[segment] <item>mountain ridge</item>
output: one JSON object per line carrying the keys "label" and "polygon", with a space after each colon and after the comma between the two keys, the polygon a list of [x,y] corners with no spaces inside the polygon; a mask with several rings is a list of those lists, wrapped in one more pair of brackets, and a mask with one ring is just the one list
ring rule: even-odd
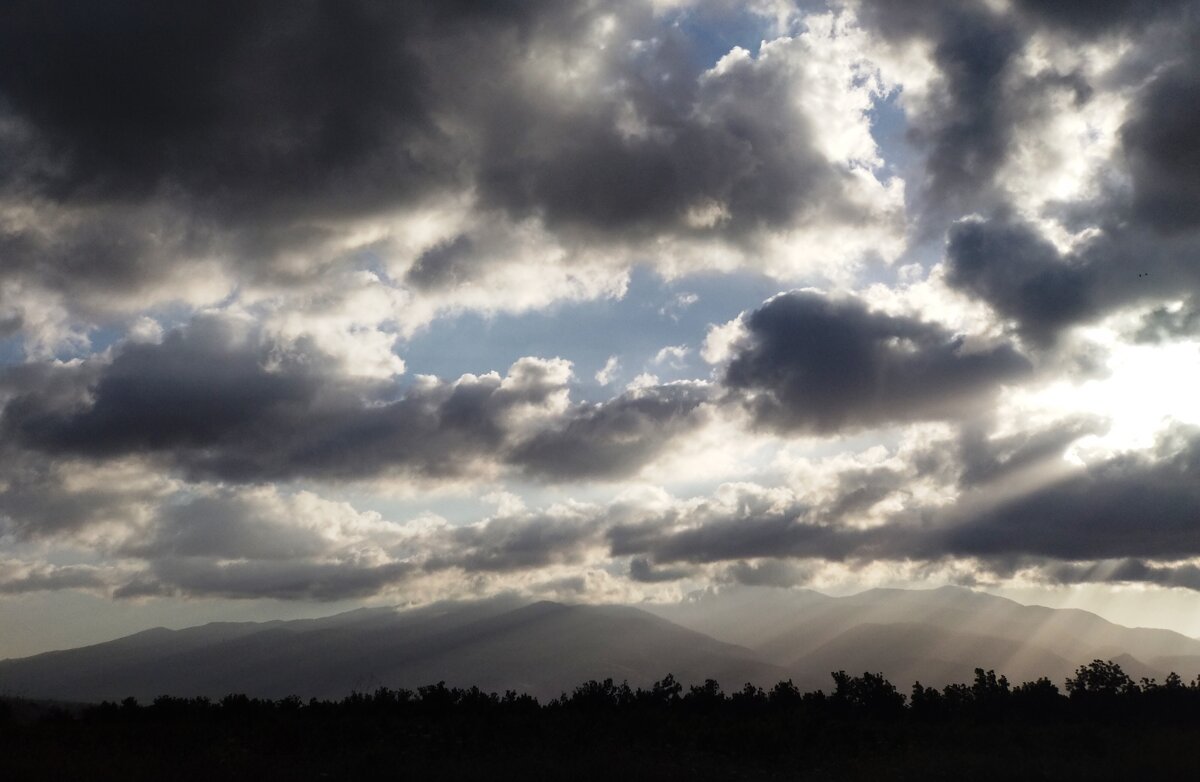
{"label": "mountain ridge", "polygon": [[1025,606],[1009,599],[961,589],[875,590],[838,598],[812,591],[754,588],[699,595],[678,604],[596,605],[523,600],[511,594],[478,601],[449,601],[412,608],[363,608],[313,619],[209,623],[175,630],[158,627],[97,644],[0,661],[0,694],[81,701],[169,695],[220,697],[233,691],[261,697],[334,697],[382,686],[411,688],[439,681],[493,691],[515,690],[550,699],[589,679],[628,680],[632,686],[646,686],[670,673],[686,685],[712,678],[734,689],[748,682],[767,687],[787,678],[806,688],[828,687],[831,670],[881,672],[903,690],[918,679],[927,686],[967,680],[975,667],[993,668],[1016,682],[1046,676],[1060,682],[1077,666],[1096,658],[1119,660],[1134,678],[1200,673],[1200,640],[1167,630],[1123,627],[1083,610]]}

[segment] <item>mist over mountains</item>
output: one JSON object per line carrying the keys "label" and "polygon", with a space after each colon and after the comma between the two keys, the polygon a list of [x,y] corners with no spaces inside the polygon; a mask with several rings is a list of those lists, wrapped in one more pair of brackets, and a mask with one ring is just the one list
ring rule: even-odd
{"label": "mist over mountains", "polygon": [[369,608],[312,620],[209,624],[180,630],[156,628],[105,643],[0,662],[1,694],[83,701],[136,697],[145,701],[161,694],[220,697],[233,691],[259,697],[334,698],[383,686],[412,688],[435,682],[499,692],[512,690],[550,699],[589,679],[610,678],[642,687],[670,673],[686,684],[713,678],[730,690],[748,682],[762,686],[790,678],[802,689],[829,688],[831,670],[881,672],[903,690],[917,680],[928,686],[970,680],[974,667],[991,668],[1017,682],[1047,676],[1059,683],[1080,664],[1099,657],[1116,661],[1133,677],[1162,677],[1172,669],[1188,677],[1200,671],[1200,641],[1171,631],[1118,626],[1088,612],[1021,605],[1006,599],[955,588],[922,591],[874,590],[847,597],[832,597],[808,590],[742,588],[696,595],[682,603],[633,606],[564,605],[505,596],[477,602],[446,602],[413,609]]}

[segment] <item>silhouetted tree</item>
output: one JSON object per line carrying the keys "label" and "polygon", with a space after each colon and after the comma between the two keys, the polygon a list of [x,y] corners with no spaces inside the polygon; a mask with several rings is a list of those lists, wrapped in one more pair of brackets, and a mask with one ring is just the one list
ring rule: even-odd
{"label": "silhouetted tree", "polygon": [[1066,689],[1071,697],[1112,697],[1137,693],[1139,689],[1132,679],[1124,672],[1118,663],[1096,659],[1087,665],[1078,668],[1074,677],[1066,679]]}
{"label": "silhouetted tree", "polygon": [[905,696],[880,673],[876,674],[865,672],[861,677],[850,677],[844,670],[831,673],[835,683],[835,690],[830,699],[836,703],[844,703],[863,713],[874,717],[887,718],[897,717],[904,708]]}

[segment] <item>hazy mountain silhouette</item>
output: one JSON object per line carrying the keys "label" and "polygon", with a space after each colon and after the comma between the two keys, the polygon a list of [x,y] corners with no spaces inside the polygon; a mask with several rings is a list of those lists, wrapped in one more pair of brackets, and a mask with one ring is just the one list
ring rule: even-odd
{"label": "hazy mountain silhouette", "polygon": [[791,671],[800,685],[825,686],[831,669],[882,671],[891,680],[905,685],[919,678],[927,686],[969,680],[975,667],[992,668],[1016,681],[1048,676],[1059,682],[1081,663],[1097,658],[1117,660],[1133,677],[1152,676],[1160,678],[1170,671],[1200,673],[1200,641],[1173,631],[1119,626],[1087,611],[1023,605],[1009,599],[954,587],[929,590],[876,589],[845,597],[832,597],[810,591],[746,588],[699,594],[677,605],[650,607],[658,615],[725,641],[736,638],[768,660]]}
{"label": "hazy mountain silhouette", "polygon": [[638,609],[619,606],[567,606],[546,601],[515,607],[509,598],[477,603],[453,603],[400,612],[389,609],[361,610],[317,620],[256,623],[218,623],[176,631],[159,628],[106,643],[0,662],[0,693],[82,700],[114,699],[130,695],[144,699],[167,693],[218,697],[233,691],[271,699],[293,694],[303,697],[340,697],[354,690],[372,690],[380,686],[411,688],[442,680],[457,686],[476,685],[488,691],[518,690],[544,698],[555,697],[586,679],[607,677],[646,685],[672,671],[681,681],[700,681],[709,676],[728,681],[773,681],[786,677],[782,669],[761,661],[754,652],[691,631]]}
{"label": "hazy mountain silhouette", "polygon": [[517,690],[547,699],[588,680],[610,678],[643,687],[671,672],[685,684],[714,678],[732,690],[749,681],[765,686],[790,677],[803,688],[828,687],[830,670],[881,672],[903,688],[918,680],[932,686],[971,679],[974,667],[992,668],[1017,682],[1047,675],[1060,682],[1079,664],[1098,657],[1115,659],[1133,676],[1163,676],[1171,669],[1187,676],[1200,672],[1200,641],[1170,631],[1123,628],[1084,611],[1047,609],[960,589],[918,591],[876,590],[838,599],[810,591],[755,588],[703,594],[677,605],[599,606],[530,603],[511,596],[476,602],[442,603],[409,610],[364,609],[313,620],[209,624],[177,631],[157,628],[101,644],[0,662],[0,694],[87,701],[134,696],[144,700],[161,694],[222,696],[233,691],[271,699],[287,696],[334,698],[383,686],[413,688],[438,681],[492,691]]}

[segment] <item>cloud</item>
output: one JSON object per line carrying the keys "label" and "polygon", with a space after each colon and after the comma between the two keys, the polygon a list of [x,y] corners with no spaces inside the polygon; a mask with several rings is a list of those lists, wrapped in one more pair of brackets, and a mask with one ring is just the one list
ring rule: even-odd
{"label": "cloud", "polygon": [[725,572],[726,577],[735,583],[750,586],[765,586],[787,588],[808,582],[813,574],[813,569],[785,561],[770,559],[752,562],[737,562],[729,566]]}
{"label": "cloud", "polygon": [[1191,297],[1172,306],[1168,305],[1156,307],[1141,317],[1139,327],[1130,335],[1137,343],[1166,343],[1175,341],[1181,338],[1200,336],[1200,301],[1195,297]]}
{"label": "cloud", "polygon": [[[671,589],[675,581],[792,585],[818,580],[822,568],[948,568],[964,576],[1196,587],[1197,433],[1176,426],[1149,449],[1096,455],[1104,420],[1053,412],[1063,388],[1122,423],[1106,393],[1078,382],[1084,362],[1119,373],[1124,342],[1187,343],[1200,332],[1200,186],[1196,133],[1200,75],[1193,2],[993,0],[835,3],[821,12],[719,2],[506,3],[279,0],[90,4],[67,0],[50,5],[17,1],[0,33],[0,539],[0,593],[74,589],[131,597],[162,595],[317,600],[518,590],[589,595]],[[667,347],[623,379],[618,354],[596,371],[591,401],[578,402],[570,340],[584,339],[591,370],[616,348],[580,334],[571,310],[550,312],[562,356],[524,356],[507,343],[496,365],[466,366],[454,340],[478,333],[449,322],[464,313],[521,313],[579,300],[623,297],[662,329],[638,344]],[[392,521],[372,510],[402,505],[373,491],[402,491],[415,517]],[[747,308],[737,292],[813,284]],[[497,503],[491,515],[462,524],[467,496]],[[712,371],[664,384],[692,365],[691,344]],[[1159,423],[1154,410],[1136,420],[1144,440]],[[702,348],[688,328],[712,321]],[[420,360],[452,370],[412,375]]]}
{"label": "cloud", "polygon": [[[972,437],[953,442],[935,441],[906,455],[903,461],[869,470],[838,470],[830,491],[788,492],[747,484],[726,486],[711,497],[676,503],[669,509],[614,523],[606,532],[613,555],[645,559],[647,568],[683,563],[730,563],[729,575],[736,580],[755,579],[744,562],[795,564],[794,560],[850,563],[968,561],[979,571],[1011,572],[1032,566],[1045,573],[1074,573],[1075,580],[1168,583],[1176,561],[1200,556],[1196,519],[1200,519],[1200,495],[1195,491],[1200,441],[1195,431],[1180,429],[1165,433],[1152,453],[1122,453],[1077,469],[1057,459],[1070,443],[1095,426],[1083,421],[1067,421],[1044,429],[982,442]],[[1101,563],[1120,559],[1151,560],[1140,569],[1127,566],[1114,574]],[[1002,468],[981,476],[979,449],[993,449],[992,463]],[[918,487],[930,480],[939,491],[917,493]],[[1173,585],[1185,585],[1188,569],[1184,567]],[[955,450],[968,450],[965,469]]]}
{"label": "cloud", "polygon": [[687,357],[691,351],[687,346],[683,345],[677,346],[667,346],[659,350],[652,359],[652,363],[659,365],[666,365],[674,369],[678,369],[682,368]]}
{"label": "cloud", "polygon": [[1136,99],[1132,118],[1121,128],[1121,137],[1133,180],[1133,214],[1140,221],[1165,231],[1200,228],[1200,142],[1193,131],[1200,118],[1200,60],[1193,47],[1186,57],[1160,70]]}
{"label": "cloud", "polygon": [[1048,24],[1056,29],[1084,35],[1092,35],[1143,26],[1185,4],[1187,0],[1166,0],[1149,5],[1132,0],[1015,0],[1015,6],[1030,17],[1033,22]]}
{"label": "cloud", "polygon": [[1089,87],[1073,73],[1061,73],[1051,65],[1031,74],[1022,73],[1019,62],[1030,35],[1013,15],[1002,12],[990,3],[922,0],[901,5],[873,0],[855,3],[860,24],[880,41],[873,53],[883,65],[884,76],[900,84],[899,104],[906,110],[907,139],[925,154],[916,183],[924,211],[918,216],[926,229],[939,227],[944,217],[996,205],[998,197],[997,178],[1015,150],[1018,129],[1042,112],[1047,93],[1064,81],[1072,85],[1080,101],[1087,98]]}
{"label": "cloud", "polygon": [[961,472],[960,482],[965,486],[981,485],[1006,479],[1023,470],[1038,469],[1044,470],[1046,462],[1061,457],[1071,444],[1088,435],[1102,434],[1107,427],[1106,422],[1092,417],[1078,416],[1055,422],[1052,426],[1039,429],[1023,430],[1001,436],[989,435],[982,427],[967,425],[960,430],[957,459]]}
{"label": "cloud", "polygon": [[616,376],[620,368],[620,362],[617,356],[609,356],[602,368],[596,372],[594,378],[598,384],[605,386],[610,384]]}
{"label": "cloud", "polygon": [[1020,495],[1008,498],[989,508],[979,508],[946,535],[947,551],[983,557],[1021,555],[1050,557],[1065,560],[1093,560],[1126,557],[1173,559],[1200,555],[1200,438],[1195,431],[1174,431],[1161,438],[1154,452],[1121,454]]}
{"label": "cloud", "polygon": [[191,596],[242,599],[268,598],[286,600],[308,600],[327,601],[375,595],[387,588],[403,582],[412,573],[412,566],[406,562],[353,566],[337,563],[277,561],[256,561],[218,562],[183,558],[162,560],[155,563],[153,570],[154,580],[134,580],[117,591],[121,597],[137,597],[155,594],[178,594]]}
{"label": "cloud", "polygon": [[634,389],[604,403],[579,407],[561,426],[549,427],[530,436],[515,447],[510,460],[532,475],[562,480],[589,477],[620,477],[632,475],[662,451],[674,439],[698,428],[706,421],[712,390],[706,383],[681,382]]}
{"label": "cloud", "polygon": [[[703,424],[709,386],[693,383],[646,387],[598,404],[572,405],[569,400],[570,363],[523,357],[505,374],[464,375],[452,382],[422,376],[403,391],[392,382],[339,373],[339,364],[306,340],[291,344],[265,337],[250,324],[227,318],[204,316],[166,334],[161,343],[127,343],[117,350],[110,363],[82,363],[47,374],[17,368],[9,382],[21,387],[5,406],[0,425],[13,441],[36,453],[101,460],[131,457],[152,458],[194,480],[217,479],[239,483],[306,478],[352,480],[397,474],[437,481],[484,475],[507,466],[534,477],[556,480],[634,475],[675,437]],[[55,394],[51,382],[74,389],[69,394]]]}
{"label": "cloud", "polygon": [[33,567],[17,562],[0,562],[0,594],[11,595],[42,591],[75,590],[103,591],[107,584],[104,572],[99,568],[88,566],[65,565],[61,566],[47,565]]}
{"label": "cloud", "polygon": [[154,515],[156,508],[178,490],[178,482],[155,471],[137,458],[110,460],[99,464],[85,459],[51,458],[8,446],[0,448],[0,536],[11,536],[17,540],[41,538],[49,540],[104,541],[109,530],[137,529]]}
{"label": "cloud", "polygon": [[[1079,469],[1057,459],[1072,439],[1089,430],[1086,422],[1068,420],[1039,430],[986,438],[956,436],[917,442],[881,460],[871,452],[854,464],[832,456],[822,481],[790,489],[746,483],[722,485],[714,493],[687,498],[633,493],[606,503],[560,503],[532,511],[516,503],[479,522],[458,526],[427,516],[399,524],[306,491],[286,493],[271,487],[209,488],[192,497],[164,504],[139,529],[127,531],[118,552],[125,564],[119,571],[92,566],[66,568],[14,561],[0,588],[9,592],[48,589],[112,590],[119,596],[178,595],[323,600],[370,596],[405,588],[453,595],[457,578],[486,591],[572,577],[595,568],[626,568],[630,581],[649,585],[708,578],[786,586],[811,581],[822,567],[835,562],[852,571],[880,563],[912,564],[965,563],[966,572],[1009,575],[1030,570],[1045,580],[1190,585],[1191,566],[1179,561],[1200,556],[1195,520],[1200,517],[1197,472],[1200,436],[1183,428],[1166,433],[1152,453],[1119,454]],[[993,468],[984,475],[978,465],[986,461]],[[801,468],[818,474],[818,464]]]}
{"label": "cloud", "polygon": [[1056,247],[1029,226],[998,221],[966,220],[955,225],[949,235],[947,247],[948,282],[988,302],[1003,316],[1016,321],[1022,333],[1037,343],[1044,344],[1052,340],[1062,328],[1095,316],[1098,310],[1093,290],[1096,280],[1087,265],[1062,256]]}
{"label": "cloud", "polygon": [[692,575],[694,571],[690,568],[668,567],[656,567],[643,557],[637,557],[630,560],[629,576],[633,581],[650,584],[677,581]]}
{"label": "cloud", "polygon": [[972,349],[963,336],[951,334],[935,324],[871,311],[857,300],[835,298],[808,291],[796,291],[775,296],[757,310],[741,316],[743,333],[735,342],[723,376],[724,386],[739,396],[761,426],[825,434],[907,421],[959,418],[981,407],[1004,383],[1020,380],[1032,370],[1029,361],[1008,345]]}
{"label": "cloud", "polygon": [[985,301],[1033,345],[1052,345],[1068,328],[1095,321],[1119,308],[1138,303],[1178,299],[1180,290],[1191,290],[1200,280],[1190,259],[1198,246],[1196,236],[1181,235],[1165,237],[1135,224],[1108,224],[1083,236],[1070,250],[1060,250],[1032,224],[1005,219],[969,219],[958,222],[949,232],[946,251],[947,283]]}
{"label": "cloud", "polygon": [[583,560],[585,551],[598,545],[602,519],[592,507],[556,506],[543,513],[520,513],[509,516],[502,515],[479,524],[454,528],[445,532],[446,552],[435,554],[425,565],[429,571],[450,567],[459,568],[469,573],[533,570],[557,564],[576,564]]}
{"label": "cloud", "polygon": [[[728,7],[663,9],[648,0],[599,5],[536,2],[495,6],[354,0],[332,7],[316,1],[188,2],[167,9],[118,0],[99,25],[86,3],[60,3],[52,14],[20,2],[0,37],[0,154],[12,164],[0,171],[0,282],[60,303],[70,327],[87,330],[169,302],[194,309],[227,301],[285,301],[339,284],[347,268],[380,267],[388,287],[410,299],[397,316],[411,330],[446,310],[508,311],[619,292],[633,262],[651,263],[672,274],[691,269],[752,267],[787,276],[824,267],[798,249],[819,238],[843,268],[869,256],[894,256],[903,242],[902,187],[881,174],[867,114],[879,85],[855,51],[857,31],[831,16],[813,18],[797,35],[777,36],[770,17]],[[735,24],[761,31],[761,51],[712,52],[711,41],[688,21],[695,12],[714,25]],[[25,315],[19,322],[29,346],[62,346],[64,335]]]}
{"label": "cloud", "polygon": [[43,154],[25,163],[22,184],[51,199],[101,202],[138,200],[176,190],[194,207],[227,221],[246,221],[312,211],[326,214],[420,190],[429,177],[430,159],[415,153],[422,139],[433,136],[425,67],[412,51],[413,33],[432,18],[411,2],[395,8],[371,2],[350,2],[333,7],[314,2],[290,3],[263,0],[247,3],[185,3],[168,9],[136,2],[112,3],[101,26],[86,5],[68,2],[49,14],[29,3],[14,8],[3,33],[0,86],[14,115],[31,128],[30,148]]}
{"label": "cloud", "polygon": [[1193,564],[1165,565],[1150,565],[1136,558],[1129,558],[1084,564],[1060,563],[1044,564],[1036,570],[1037,576],[1056,584],[1104,583],[1111,584],[1150,584],[1172,588],[1180,588],[1200,591],[1200,568]]}

